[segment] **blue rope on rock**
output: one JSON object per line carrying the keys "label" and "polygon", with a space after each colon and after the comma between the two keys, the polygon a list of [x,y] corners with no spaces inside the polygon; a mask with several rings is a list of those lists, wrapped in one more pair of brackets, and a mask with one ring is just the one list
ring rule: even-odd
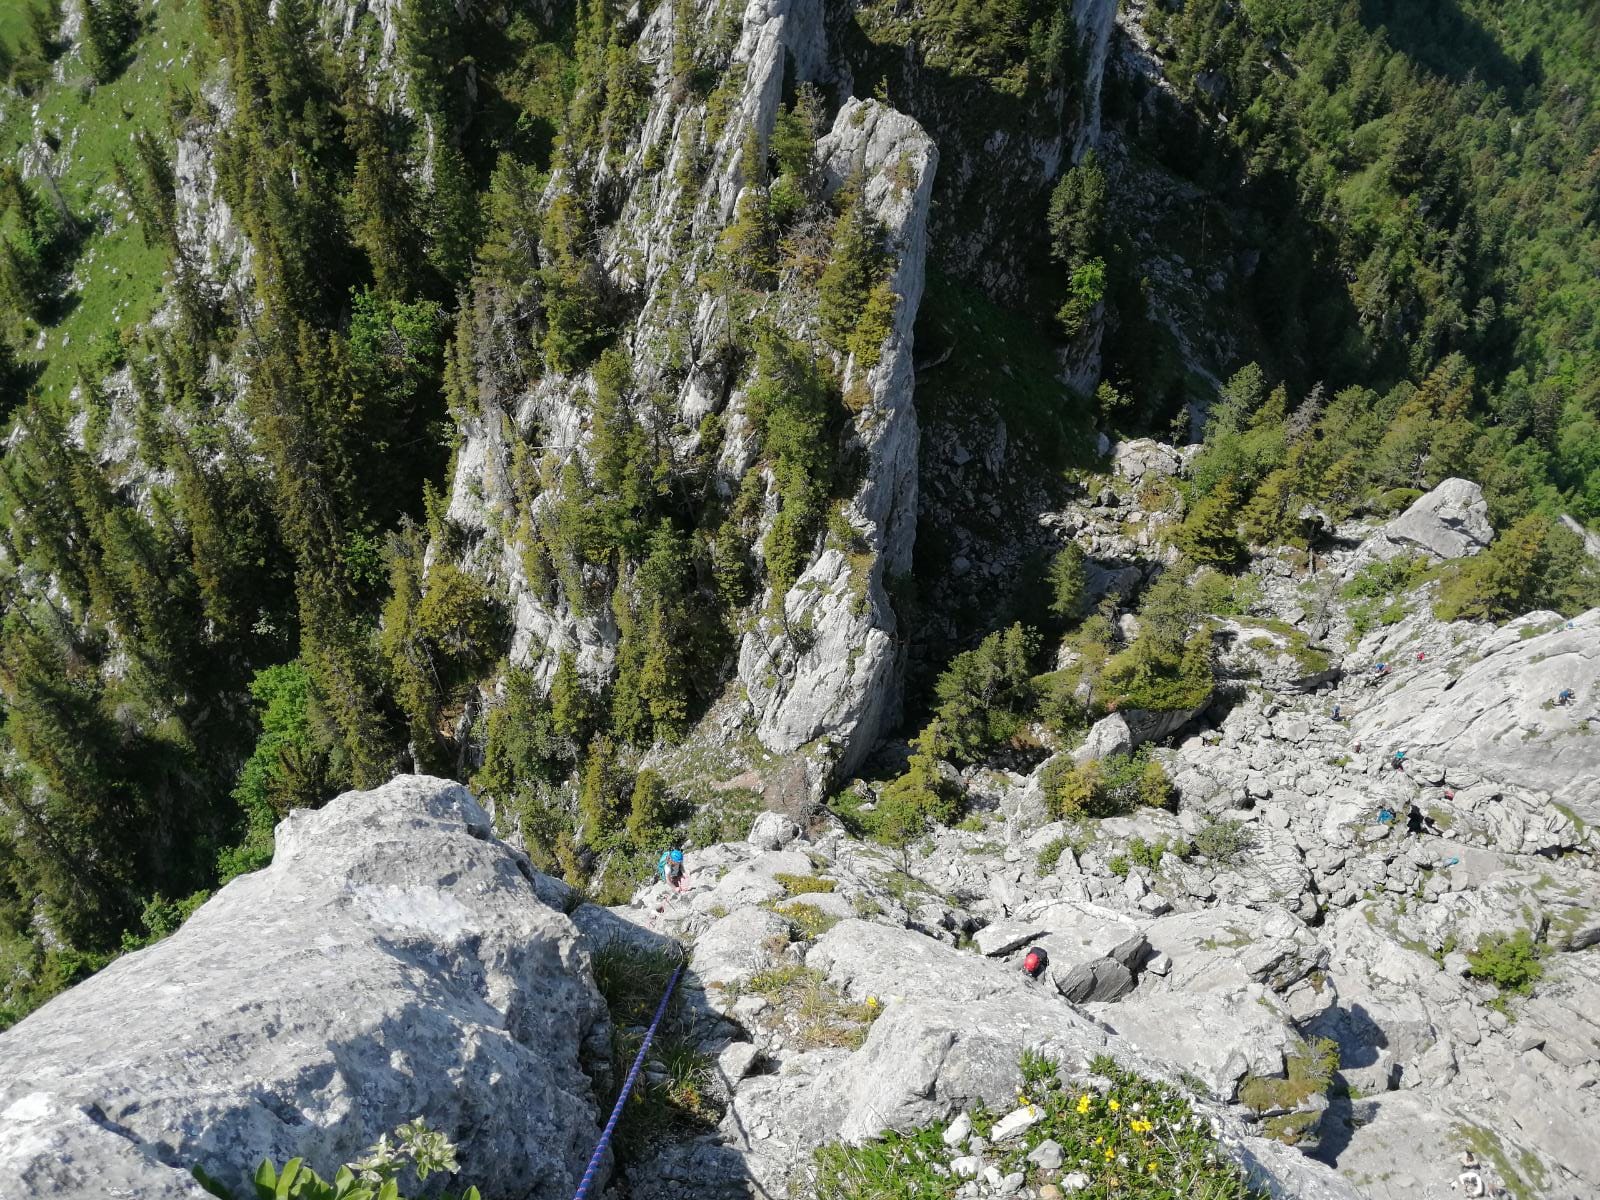
{"label": "blue rope on rock", "polygon": [[602,1160],[609,1147],[613,1134],[669,1002],[684,965],[681,961],[673,973],[613,1108],[574,1196],[574,1200],[584,1200],[599,1169]]}

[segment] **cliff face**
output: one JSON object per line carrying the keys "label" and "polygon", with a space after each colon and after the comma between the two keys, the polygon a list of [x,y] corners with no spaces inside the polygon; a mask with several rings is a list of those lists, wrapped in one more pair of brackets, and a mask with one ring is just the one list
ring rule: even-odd
{"label": "cliff face", "polygon": [[[827,37],[817,5],[755,2],[743,11],[718,100],[720,132],[705,131],[708,103],[674,102],[669,67],[677,20],[711,20],[679,6],[660,6],[648,20],[638,42],[638,60],[655,73],[637,136],[594,169],[592,188],[605,193],[619,215],[599,232],[598,260],[611,286],[630,295],[637,313],[620,336],[640,404],[666,404],[674,459],[693,457],[712,421],[722,430],[711,492],[731,499],[752,469],[764,480],[757,547],[780,510],[773,470],[747,413],[751,375],[729,350],[736,325],[769,319],[819,349],[814,294],[804,278],[789,271],[773,293],[736,303],[710,279],[719,266],[718,241],[742,202],[741,155],[749,135],[768,145],[783,92],[825,70]],[[737,676],[748,694],[751,721],[768,747],[785,752],[827,734],[837,739],[845,765],[852,766],[897,713],[899,654],[885,581],[908,570],[914,530],[917,431],[912,392],[912,330],[922,289],[929,204],[938,151],[916,122],[875,101],[847,101],[815,148],[824,198],[851,183],[882,232],[895,310],[870,367],[849,356],[840,364],[852,411],[842,450],[858,463],[858,482],[838,508],[854,546],[807,546],[799,576],[780,598],[766,589],[752,608],[737,658]],[[497,353],[479,357],[476,410],[464,414],[447,515],[473,542],[466,561],[510,594],[514,621],[511,656],[548,682],[563,652],[574,652],[580,671],[599,686],[612,676],[620,637],[613,606],[577,603],[566,585],[551,588],[529,578],[530,532],[549,516],[555,493],[519,500],[513,480],[517,460],[540,455],[552,474],[568,462],[593,464],[595,374],[547,374],[530,386],[510,386],[489,315],[482,324]],[[552,181],[547,203],[577,184],[571,172]]]}
{"label": "cliff face", "polygon": [[[851,771],[898,718],[905,639],[889,595],[896,580],[909,574],[916,531],[918,445],[912,340],[932,242],[945,265],[1003,291],[1020,283],[1002,264],[1029,257],[1019,249],[1038,234],[1045,195],[1060,166],[1097,136],[1099,84],[1115,6],[1088,0],[1061,17],[1070,27],[1069,76],[1018,99],[983,83],[912,63],[888,82],[888,101],[853,99],[893,40],[862,44],[859,25],[879,18],[798,0],[722,11],[664,4],[645,17],[634,51],[647,95],[633,133],[603,153],[558,169],[541,201],[545,213],[568,196],[597,216],[594,257],[606,289],[627,299],[620,337],[635,413],[666,431],[672,462],[708,457],[711,477],[699,515],[747,501],[757,480],[755,526],[748,539],[758,576],[756,594],[736,616],[736,649],[718,682],[735,681],[745,721],[769,750],[786,754],[817,742],[827,768]],[[549,481],[595,469],[600,381],[595,369],[531,371],[516,299],[481,287],[475,298],[472,401],[456,413],[461,438],[451,474],[447,514],[461,549],[437,546],[507,596],[512,617],[510,657],[548,686],[565,653],[596,688],[613,681],[635,584],[627,570],[590,563],[550,581],[538,535],[558,520],[562,494]],[[813,152],[823,199],[858,191],[882,237],[893,312],[871,354],[827,347],[820,328],[814,268],[792,255],[771,288],[729,290],[723,241],[753,198],[748,145],[771,148],[780,104],[806,81],[845,96]],[[785,504],[778,469],[752,417],[748,330],[767,321],[833,365],[849,412],[834,450],[849,479],[835,492],[827,527],[808,532],[797,571],[775,588],[765,546]],[[729,46],[715,94],[699,99],[674,77],[674,53],[721,21]],[[1006,127],[976,135],[972,123],[1003,112]]]}
{"label": "cliff face", "polygon": [[[841,771],[854,770],[875,742],[898,721],[902,651],[885,584],[909,573],[916,523],[918,430],[913,399],[912,329],[922,292],[929,196],[937,151],[915,122],[874,102],[850,102],[818,149],[834,186],[853,176],[865,177],[869,204],[887,229],[899,255],[890,286],[900,298],[885,354],[864,380],[869,397],[855,425],[865,466],[863,482],[847,510],[851,526],[865,532],[866,556],[832,546],[819,554],[781,601],[782,617],[762,619],[742,640],[738,673],[758,718],[758,735],[769,749],[786,753],[824,735],[838,741]],[[890,177],[901,163],[910,163],[918,183],[913,191]]]}

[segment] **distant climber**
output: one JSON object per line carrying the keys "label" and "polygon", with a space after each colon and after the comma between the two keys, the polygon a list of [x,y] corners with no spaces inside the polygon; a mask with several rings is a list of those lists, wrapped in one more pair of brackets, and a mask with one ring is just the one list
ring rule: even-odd
{"label": "distant climber", "polygon": [[1394,769],[1399,770],[1403,769],[1406,757],[1406,750],[1396,750],[1392,757],[1392,765]]}
{"label": "distant climber", "polygon": [[1395,817],[1395,813],[1386,806],[1379,808],[1377,819],[1378,823],[1386,825],[1392,823]]}
{"label": "distant climber", "polygon": [[1417,805],[1411,804],[1407,816],[1407,829],[1410,834],[1419,835],[1425,832],[1436,836],[1440,831],[1435,823]]}
{"label": "distant climber", "polygon": [[1425,652],[1419,650],[1416,655],[1416,661],[1421,662],[1425,661]]}
{"label": "distant climber", "polygon": [[1569,688],[1564,688],[1557,694],[1556,703],[1561,706],[1566,706],[1575,698],[1575,694],[1573,690]]}
{"label": "distant climber", "polygon": [[1386,661],[1380,661],[1374,665],[1374,675],[1381,676],[1387,674],[1389,669],[1388,665]]}
{"label": "distant climber", "polygon": [[1332,711],[1332,719],[1336,722],[1341,721],[1341,705],[1335,704]]}
{"label": "distant climber", "polygon": [[658,870],[664,881],[679,892],[688,892],[684,862],[684,856],[681,848],[663,852],[658,862]]}
{"label": "distant climber", "polygon": [[1022,970],[1031,979],[1037,980],[1041,977],[1048,966],[1048,955],[1042,947],[1030,947],[1022,962]]}

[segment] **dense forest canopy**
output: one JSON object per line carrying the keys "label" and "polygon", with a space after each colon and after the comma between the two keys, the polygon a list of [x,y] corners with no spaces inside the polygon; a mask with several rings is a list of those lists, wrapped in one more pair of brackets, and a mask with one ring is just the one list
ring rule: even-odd
{"label": "dense forest canopy", "polygon": [[1151,147],[1188,176],[1231,197],[1257,226],[1252,240],[1263,251],[1252,297],[1273,367],[1304,392],[1316,381],[1333,390],[1359,384],[1384,392],[1402,380],[1418,384],[1453,355],[1472,375],[1470,414],[1495,440],[1494,457],[1514,460],[1526,491],[1592,521],[1600,516],[1600,293],[1592,266],[1600,258],[1600,108],[1594,64],[1600,57],[1600,26],[1580,4],[1456,4],[1197,0],[1177,9],[1151,4],[1144,23],[1166,58],[1168,77],[1199,110],[1212,115],[1213,137],[1196,140],[1176,126],[1150,134]]}
{"label": "dense forest canopy", "polygon": [[[270,859],[276,819],[407,765],[463,777],[506,799],[540,864],[582,882],[599,855],[640,863],[681,806],[651,771],[631,769],[639,747],[680,738],[721,686],[741,619],[765,585],[783,590],[819,543],[861,553],[839,503],[855,467],[838,449],[855,400],[837,363],[870,361],[894,313],[881,236],[857,190],[821,195],[814,144],[841,97],[789,85],[768,146],[751,136],[738,167],[747,189],[699,286],[759,307],[790,284],[815,290],[820,346],[756,319],[725,350],[749,382],[749,415],[781,507],[767,528],[750,474],[723,497],[710,478],[723,430],[708,416],[696,455],[675,455],[671,415],[617,346],[631,303],[597,262],[598,227],[618,219],[609,187],[651,101],[637,21],[608,0],[551,6],[406,0],[392,48],[368,18],[336,32],[315,0],[88,0],[71,38],[56,0],[0,11],[0,412],[8,426],[0,485],[0,1026],[122,950],[169,932],[211,888]],[[1453,473],[1481,480],[1505,544],[1447,597],[1457,614],[1500,618],[1525,605],[1593,603],[1592,582],[1559,514],[1600,523],[1600,28],[1579,0],[1463,4],[1189,0],[1145,9],[1143,22],[1185,107],[1162,114],[1125,78],[1109,85],[1107,127],[1233,212],[1231,237],[1260,254],[1246,297],[1261,364],[1228,363],[1178,539],[1191,561],[1235,571],[1253,544],[1307,541],[1306,505],[1332,520],[1389,509]],[[599,686],[562,655],[548,687],[508,661],[505,600],[454,563],[444,493],[463,423],[481,416],[480,363],[511,359],[507,389],[581,369],[592,373],[593,461],[553,466],[530,451],[515,463],[529,579],[613,616],[619,638],[615,676]],[[1161,374],[1132,237],[1110,174],[1092,152],[1046,188],[1009,196],[1009,216],[1050,251],[1014,320],[1066,353],[1106,319],[1106,383],[1091,397],[1048,386],[1055,422],[1165,430],[1189,392]],[[925,27],[876,3],[860,8],[849,40],[863,73],[906,39],[928,38],[928,75],[1034,113],[1053,87],[1074,93],[1058,120],[1079,118],[1082,65],[1065,32],[1065,5],[932,5]],[[949,811],[935,759],[972,759],[1034,713],[1070,727],[1074,680],[1034,682],[1041,639],[1023,624],[988,634],[949,664],[885,820],[906,827]],[[1198,611],[1171,588],[1144,601],[1151,637],[1117,649],[1106,616],[1078,613],[1081,562],[1055,565],[1053,609],[1112,694],[1174,707],[1209,689]],[[732,100],[724,79],[739,8],[665,1],[682,20],[671,63],[673,101],[703,109],[685,128],[683,195],[700,186]],[[243,237],[229,262],[199,261],[179,145],[210,144],[214,187]],[[1086,797],[1159,785],[1138,762],[1123,781],[1077,780]]]}

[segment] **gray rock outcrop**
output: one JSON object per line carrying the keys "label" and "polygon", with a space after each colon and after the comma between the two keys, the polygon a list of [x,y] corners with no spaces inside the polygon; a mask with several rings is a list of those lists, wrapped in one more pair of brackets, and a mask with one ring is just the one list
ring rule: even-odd
{"label": "gray rock outcrop", "polygon": [[122,958],[0,1036],[0,1194],[32,1197],[205,1196],[189,1172],[196,1164],[242,1196],[259,1161],[300,1156],[327,1178],[396,1126],[420,1115],[458,1142],[468,1182],[493,1195],[557,1200],[571,1194],[597,1136],[595,1091],[584,1065],[604,1060],[605,1011],[571,921],[541,900],[526,859],[492,837],[488,818],[464,788],[444,780],[404,776],[374,791],[346,793],[318,812],[295,812],[279,826],[274,864],[228,884],[169,939]]}
{"label": "gray rock outcrop", "polygon": [[1436,560],[1453,559],[1474,555],[1487,547],[1495,534],[1488,518],[1487,503],[1478,484],[1464,479],[1450,478],[1416,500],[1406,511],[1374,532],[1363,547],[1361,561],[1383,560],[1406,554],[1424,554]]}
{"label": "gray rock outcrop", "polygon": [[[1484,778],[1498,785],[1495,795],[1510,789],[1537,789],[1578,814],[1586,822],[1600,822],[1600,611],[1595,609],[1569,620],[1550,612],[1532,614],[1417,661],[1407,652],[1417,639],[1364,642],[1357,653],[1367,660],[1382,655],[1396,663],[1389,677],[1367,697],[1351,723],[1351,730],[1373,748],[1404,749],[1411,758],[1442,764],[1450,777],[1464,784]],[[1464,806],[1476,798],[1464,787],[1453,791]],[[1577,693],[1570,703],[1556,703],[1563,688]]]}

